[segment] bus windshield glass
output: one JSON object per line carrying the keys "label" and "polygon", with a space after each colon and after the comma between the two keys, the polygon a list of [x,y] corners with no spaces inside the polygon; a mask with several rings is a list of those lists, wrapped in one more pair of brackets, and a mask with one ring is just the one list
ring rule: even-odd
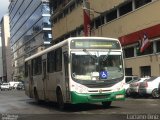
{"label": "bus windshield glass", "polygon": [[83,50],[81,51],[71,52],[72,60],[72,77],[74,80],[87,81],[104,81],[111,80],[123,77],[124,76],[123,67],[122,53],[120,52],[115,52],[110,50],[108,51],[93,51]]}

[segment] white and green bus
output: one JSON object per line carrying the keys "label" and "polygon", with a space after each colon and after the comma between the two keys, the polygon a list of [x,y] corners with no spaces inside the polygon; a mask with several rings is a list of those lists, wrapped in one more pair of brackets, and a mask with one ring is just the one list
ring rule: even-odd
{"label": "white and green bus", "polygon": [[103,106],[107,107],[110,106],[112,101],[121,100],[125,100],[125,94],[124,85],[125,81],[124,76],[124,65],[122,48],[118,40],[113,38],[95,37],[73,37],[56,44],[36,54],[25,59],[25,92],[29,97],[33,98],[38,101],[53,101],[57,102],[60,108],[64,108],[65,104],[68,103],[74,104],[81,103],[90,103],[101,102]]}

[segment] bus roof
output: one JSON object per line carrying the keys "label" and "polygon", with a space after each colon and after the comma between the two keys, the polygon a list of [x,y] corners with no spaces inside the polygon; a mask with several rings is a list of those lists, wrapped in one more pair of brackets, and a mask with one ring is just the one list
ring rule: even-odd
{"label": "bus roof", "polygon": [[29,60],[33,59],[46,53],[58,48],[59,47],[60,47],[68,43],[68,41],[74,40],[78,39],[76,40],[83,39],[81,40],[85,39],[83,40],[88,39],[94,39],[109,40],[118,41],[119,43],[119,40],[115,38],[101,37],[71,37],[63,41],[52,46],[48,48],[33,55],[25,59],[25,62]]}
{"label": "bus roof", "polygon": [[67,39],[76,39],[74,40],[79,39],[96,39],[109,40],[114,40],[118,41],[116,40],[120,41],[119,40],[115,38],[103,37],[71,37]]}
{"label": "bus roof", "polygon": [[67,40],[65,40],[52,46],[48,48],[33,55],[25,59],[25,61],[27,61],[31,59],[35,58],[44,54],[53,50],[53,49],[57,49],[58,47],[62,46],[68,42],[68,38]]}

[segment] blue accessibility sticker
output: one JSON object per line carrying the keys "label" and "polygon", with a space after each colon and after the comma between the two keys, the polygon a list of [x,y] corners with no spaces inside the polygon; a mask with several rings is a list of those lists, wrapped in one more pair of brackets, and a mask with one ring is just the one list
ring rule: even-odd
{"label": "blue accessibility sticker", "polygon": [[99,74],[101,79],[107,79],[108,77],[108,72],[106,71],[101,71]]}

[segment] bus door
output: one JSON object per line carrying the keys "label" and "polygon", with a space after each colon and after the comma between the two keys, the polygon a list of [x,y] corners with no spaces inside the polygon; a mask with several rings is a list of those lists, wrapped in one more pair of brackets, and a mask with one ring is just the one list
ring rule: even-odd
{"label": "bus door", "polygon": [[47,91],[47,85],[48,79],[46,69],[46,60],[43,60],[42,64],[43,66],[43,75],[42,73],[43,86],[42,85],[43,89],[44,99],[47,99],[48,98]]}
{"label": "bus door", "polygon": [[68,60],[69,62],[68,57],[68,52],[63,52],[63,57],[64,71],[65,82],[65,86],[66,90],[65,88],[66,94],[66,100],[69,100],[70,99],[69,88],[69,77],[68,64]]}

